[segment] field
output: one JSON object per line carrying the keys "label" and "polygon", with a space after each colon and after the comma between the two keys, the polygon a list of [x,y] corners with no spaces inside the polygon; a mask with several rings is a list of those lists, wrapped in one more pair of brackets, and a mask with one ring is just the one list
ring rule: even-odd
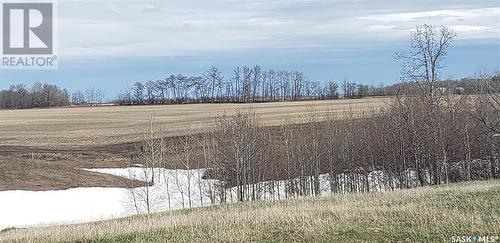
{"label": "field", "polygon": [[7,230],[0,234],[0,240],[11,241],[52,242],[163,242],[167,241],[196,242],[247,242],[251,241],[282,242],[300,241],[305,242],[426,242],[449,242],[455,237],[467,237],[476,232],[481,236],[493,237],[497,240],[500,233],[500,180],[489,180],[454,184],[443,186],[427,187],[382,193],[344,194],[321,198],[308,198],[271,202],[247,203],[226,205],[195,209],[174,211],[146,216],[140,216],[93,223],[42,228],[20,229]]}
{"label": "field", "polygon": [[169,135],[176,135],[199,131],[212,121],[217,115],[234,113],[236,109],[247,109],[252,108],[263,120],[266,125],[278,125],[285,116],[299,121],[308,109],[312,109],[321,114],[332,112],[342,116],[350,109],[356,112],[366,111],[384,105],[388,98],[367,98],[369,99],[322,101],[262,103],[254,104],[196,104],[174,105],[89,107],[19,110],[0,110],[0,146],[25,147],[31,147],[51,149],[76,149],[84,147],[100,146],[123,143],[140,140],[142,133],[149,125],[149,117],[154,115],[155,123],[159,126],[163,126]]}
{"label": "field", "polygon": [[198,133],[211,126],[215,117],[225,113],[229,115],[240,109],[245,110],[252,109],[262,120],[265,126],[279,125],[286,118],[287,122],[303,122],[307,110],[314,110],[320,117],[333,113],[338,117],[344,117],[349,110],[355,113],[366,112],[383,106],[391,99],[387,98],[368,98],[366,99],[323,101],[263,103],[253,104],[199,104],[140,106],[116,106],[15,110],[0,110],[0,191],[13,189],[36,190],[63,189],[82,186],[123,186],[116,179],[108,176],[101,176],[79,170],[78,168],[94,168],[125,167],[132,163],[131,158],[139,145],[144,133],[149,128],[150,116],[154,117],[155,126],[160,127],[166,137],[174,137],[189,133]]}

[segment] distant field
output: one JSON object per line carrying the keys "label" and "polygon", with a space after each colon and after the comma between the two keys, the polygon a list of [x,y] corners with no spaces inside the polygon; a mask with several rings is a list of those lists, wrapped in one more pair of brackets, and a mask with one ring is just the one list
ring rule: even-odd
{"label": "distant field", "polygon": [[261,117],[265,125],[277,125],[287,116],[298,123],[306,111],[311,108],[323,115],[330,111],[342,117],[350,109],[358,113],[382,106],[390,99],[386,98],[366,98],[368,99],[325,101],[265,103],[253,104],[197,104],[175,105],[89,107],[19,110],[0,110],[0,146],[49,148],[54,149],[79,148],[83,146],[101,146],[136,141],[140,140],[143,131],[148,127],[149,117],[153,114],[157,125],[164,127],[169,135],[175,135],[196,132],[210,124],[212,118],[225,112],[232,114],[237,108],[244,109],[252,108]]}
{"label": "distant field", "polygon": [[0,240],[27,242],[450,242],[458,237],[468,237],[477,231],[480,237],[488,236],[498,242],[500,234],[500,180],[489,180],[411,189],[382,193],[340,194],[323,198],[309,198],[276,202],[245,203],[186,210],[181,210],[145,216],[138,216],[114,220],[85,224],[26,229],[13,229],[0,233]]}

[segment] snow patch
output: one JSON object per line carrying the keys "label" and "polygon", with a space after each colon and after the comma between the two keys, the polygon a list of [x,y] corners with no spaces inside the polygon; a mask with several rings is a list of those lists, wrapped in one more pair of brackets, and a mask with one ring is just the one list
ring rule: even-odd
{"label": "snow patch", "polygon": [[[214,180],[206,180],[202,179],[205,169],[187,170],[172,170],[161,168],[133,167],[129,168],[95,169],[85,169],[85,170],[113,175],[148,182],[154,181],[153,186],[130,189],[122,188],[79,188],[51,191],[0,191],[0,230],[11,227],[25,227],[88,222],[126,216],[138,213],[161,211],[185,208],[207,206],[217,204],[218,198],[214,193],[218,182]],[[250,197],[260,200],[279,200],[296,196],[289,193],[290,184],[299,185],[298,179],[283,181],[272,181],[260,182],[252,187],[257,189],[255,194]],[[384,191],[388,188],[394,188],[399,183],[389,177],[382,171],[374,171],[368,174],[368,184],[371,191]],[[355,192],[362,189],[359,184],[353,184],[346,180],[346,174],[338,174],[333,184],[337,184],[339,189],[343,191],[351,190]],[[328,173],[319,176],[320,195],[329,195],[331,183]],[[237,188],[226,189],[226,202],[237,202]],[[407,171],[410,184],[416,183],[416,171]],[[148,207],[141,198],[148,195],[152,202]],[[139,198],[133,203],[131,197]]]}

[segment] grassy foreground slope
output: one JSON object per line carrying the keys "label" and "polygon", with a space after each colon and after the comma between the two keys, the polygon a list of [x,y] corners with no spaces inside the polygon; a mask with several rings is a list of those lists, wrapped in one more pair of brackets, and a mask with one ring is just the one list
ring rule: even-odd
{"label": "grassy foreground slope", "polygon": [[197,242],[286,241],[306,241],[343,242],[369,241],[388,242],[400,241],[407,242],[450,242],[452,236],[470,236],[472,232],[478,232],[482,235],[500,236],[500,179],[491,181],[471,182],[382,193],[336,195],[331,197],[298,199],[278,202],[254,203],[246,203],[176,211],[145,216],[139,216],[87,224],[27,229],[11,230],[0,234],[0,239],[11,241],[27,241],[42,242],[63,241],[118,242],[164,242],[168,241]]}

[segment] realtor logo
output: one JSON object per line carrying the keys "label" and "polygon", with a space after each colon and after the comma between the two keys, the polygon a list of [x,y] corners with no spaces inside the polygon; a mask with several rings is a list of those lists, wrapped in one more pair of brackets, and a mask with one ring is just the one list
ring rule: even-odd
{"label": "realtor logo", "polygon": [[30,68],[53,68],[57,65],[54,44],[54,2],[2,2],[2,56],[1,67],[6,68],[19,68],[23,69]]}
{"label": "realtor logo", "polygon": [[53,54],[53,7],[52,3],[3,3],[3,53],[6,55],[19,55]]}

